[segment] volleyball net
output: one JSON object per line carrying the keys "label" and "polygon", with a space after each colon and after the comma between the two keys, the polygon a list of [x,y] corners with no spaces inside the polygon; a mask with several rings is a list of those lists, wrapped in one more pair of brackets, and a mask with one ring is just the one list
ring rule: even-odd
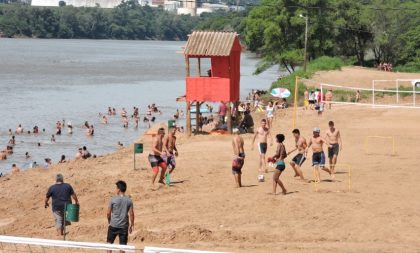
{"label": "volleyball net", "polygon": [[385,80],[372,80],[371,87],[367,88],[326,83],[307,79],[299,78],[296,86],[303,84],[312,92],[317,93],[317,92],[321,93],[321,102],[342,105],[349,105],[366,106],[382,108],[403,108],[420,109],[420,80],[407,79]]}

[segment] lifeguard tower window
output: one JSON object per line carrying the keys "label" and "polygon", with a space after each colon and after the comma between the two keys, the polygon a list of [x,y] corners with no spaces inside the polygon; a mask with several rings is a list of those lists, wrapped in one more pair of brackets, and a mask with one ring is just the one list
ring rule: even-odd
{"label": "lifeguard tower window", "polygon": [[190,76],[197,77],[208,77],[209,75],[209,71],[211,74],[211,59],[209,58],[195,58],[197,59],[192,58],[191,60],[190,58]]}

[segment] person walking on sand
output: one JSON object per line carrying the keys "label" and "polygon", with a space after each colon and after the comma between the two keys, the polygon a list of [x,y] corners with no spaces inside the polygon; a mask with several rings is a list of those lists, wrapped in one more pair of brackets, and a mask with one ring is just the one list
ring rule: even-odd
{"label": "person walking on sand", "polygon": [[[132,200],[124,194],[126,193],[127,185],[124,181],[120,181],[116,182],[116,196],[112,197],[109,203],[107,211],[108,228],[107,239],[107,243],[113,244],[117,236],[119,237],[119,245],[127,245],[128,239],[128,234],[131,234],[133,232],[134,224],[134,209]],[[107,252],[113,252],[108,250]]]}
{"label": "person walking on sand", "polygon": [[312,165],[314,170],[315,178],[315,182],[319,183],[320,181],[320,173],[319,168],[320,168],[328,173],[333,177],[330,170],[329,169],[325,167],[325,154],[323,150],[323,144],[326,143],[328,144],[326,140],[320,136],[320,129],[318,128],[314,128],[313,131],[313,137],[310,138],[308,145],[305,151],[305,155],[307,156],[308,149],[312,146],[313,155],[312,156]]}
{"label": "person walking on sand", "polygon": [[332,174],[335,174],[335,167],[337,162],[337,158],[339,153],[339,151],[341,151],[343,146],[341,137],[340,132],[336,127],[335,129],[334,123],[333,121],[329,121],[329,128],[326,132],[325,138],[328,142],[329,146],[328,147],[328,159],[329,157],[330,170]]}
{"label": "person walking on sand", "polygon": [[301,167],[304,162],[306,161],[305,152],[307,146],[307,142],[305,138],[304,137],[300,135],[300,131],[299,129],[295,129],[291,132],[294,136],[296,145],[294,149],[289,152],[288,151],[288,155],[292,154],[293,152],[297,150],[299,152],[294,157],[290,163],[290,164],[295,172],[294,178],[295,177],[300,177],[301,180],[304,180],[303,171],[302,173]]}
{"label": "person walking on sand", "polygon": [[284,160],[287,156],[286,148],[285,147],[283,143],[284,139],[285,141],[285,136],[282,134],[277,134],[276,136],[277,146],[275,155],[273,156],[273,160],[277,161],[276,162],[276,167],[275,171],[273,175],[273,194],[276,195],[277,184],[278,185],[280,186],[284,195],[288,192],[287,191],[282,182],[280,179],[281,173],[285,170],[286,166]]}
{"label": "person walking on sand", "polygon": [[151,165],[153,173],[151,184],[154,189],[155,181],[159,172],[159,167],[161,168],[161,172],[160,176],[159,183],[164,184],[164,178],[167,167],[167,165],[162,158],[162,155],[164,155],[163,148],[163,140],[165,133],[165,132],[164,128],[159,128],[157,135],[153,137],[152,148],[150,153],[148,157],[148,159]]}
{"label": "person walking on sand", "polygon": [[64,183],[64,179],[62,174],[56,174],[56,182],[54,185],[50,186],[47,192],[45,202],[45,208],[49,208],[49,199],[52,198],[52,210],[55,221],[55,226],[57,230],[57,236],[64,236],[64,212],[66,204],[71,204],[73,199],[76,205],[79,205],[78,199],[74,191],[72,186],[70,184]]}
{"label": "person walking on sand", "polygon": [[244,164],[245,158],[244,146],[244,142],[243,138],[239,135],[239,130],[235,128],[233,131],[233,135],[232,144],[233,148],[234,156],[232,164],[232,173],[234,176],[235,181],[238,188],[242,187],[241,177],[242,173],[242,168]]}
{"label": "person walking on sand", "polygon": [[333,93],[331,89],[327,91],[325,95],[325,101],[328,107],[328,109],[331,109],[331,106],[333,98]]}
{"label": "person walking on sand", "polygon": [[272,125],[274,117],[274,107],[272,102],[270,101],[266,107],[266,117],[268,125],[268,128],[272,128]]}
{"label": "person walking on sand", "polygon": [[224,102],[220,102],[219,107],[218,113],[219,117],[219,121],[221,124],[225,124],[226,123],[225,118],[227,114],[227,109],[228,111],[226,104]]}
{"label": "person walking on sand", "polygon": [[176,145],[176,137],[175,135],[177,130],[176,127],[171,127],[173,128],[169,128],[167,139],[166,137],[164,141],[164,146],[167,153],[163,158],[166,160],[166,163],[169,168],[169,174],[173,174],[172,173],[176,166],[176,162],[175,157],[178,156],[178,151]]}
{"label": "person walking on sand", "polygon": [[261,125],[260,126],[255,133],[254,136],[252,143],[252,151],[254,148],[256,138],[258,141],[258,147],[260,155],[259,164],[259,176],[263,175],[264,172],[268,172],[266,168],[266,154],[268,146],[267,145],[267,141],[269,137],[270,139],[270,145],[272,145],[272,138],[270,133],[270,129],[267,127],[267,123],[266,119],[262,119],[261,121]]}

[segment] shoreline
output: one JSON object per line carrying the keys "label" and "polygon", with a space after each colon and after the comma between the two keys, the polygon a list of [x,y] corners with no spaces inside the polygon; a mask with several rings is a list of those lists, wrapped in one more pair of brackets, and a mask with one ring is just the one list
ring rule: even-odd
{"label": "shoreline", "polygon": [[[80,221],[69,227],[68,240],[104,242],[107,228],[104,210],[113,192],[115,180],[123,179],[128,183],[128,194],[134,202],[136,216],[135,231],[129,238],[129,244],[139,247],[155,245],[176,248],[209,249],[234,252],[275,252],[267,249],[286,247],[292,252],[308,252],[343,251],[362,249],[368,246],[373,250],[398,250],[399,244],[390,244],[384,238],[397,239],[406,245],[408,251],[420,246],[409,234],[420,227],[415,221],[420,221],[420,217],[414,214],[416,209],[389,209],[389,201],[407,207],[401,201],[400,194],[408,194],[416,186],[415,179],[406,179],[406,185],[390,196],[385,190],[387,185],[405,176],[395,169],[396,158],[389,159],[380,169],[386,173],[377,171],[377,164],[382,157],[364,155],[360,150],[358,133],[361,128],[369,126],[372,132],[383,135],[390,131],[402,141],[415,142],[404,137],[406,133],[415,133],[419,123],[412,119],[416,112],[409,111],[403,116],[398,109],[393,111],[338,107],[325,112],[325,116],[319,117],[313,112],[298,110],[299,116],[318,124],[324,129],[329,118],[333,117],[345,135],[345,150],[340,156],[340,163],[352,163],[354,171],[354,192],[346,192],[346,168],[339,168],[338,183],[321,182],[319,193],[314,192],[312,185],[299,182],[293,178],[292,170],[288,164],[282,179],[291,195],[273,196],[265,194],[271,190],[271,167],[264,183],[257,183],[257,150],[251,151],[251,134],[244,134],[246,158],[243,177],[244,188],[235,189],[230,167],[232,153],[230,136],[199,135],[188,138],[184,135],[178,135],[180,154],[177,161],[178,166],[173,175],[174,184],[170,187],[162,187],[156,191],[149,191],[151,170],[147,160],[148,149],[151,143],[150,136],[146,134],[139,136],[137,142],[143,142],[145,152],[137,158],[139,162],[137,170],[133,170],[133,144],[106,156],[55,166],[48,170],[36,169],[0,181],[3,193],[0,197],[1,205],[0,232],[4,234],[55,239],[51,213],[42,206],[41,200],[48,186],[52,184],[56,173],[63,173],[65,181],[73,185],[81,204]],[[286,133],[286,149],[293,147],[293,140],[290,136],[292,110],[285,110],[276,117],[274,133]],[[403,231],[401,235],[378,229],[384,224],[380,221],[390,216],[382,211],[387,208],[392,215],[407,217],[411,216],[410,222],[399,219],[392,224]],[[401,166],[407,166],[405,173],[418,174],[415,166],[411,166],[415,151],[398,144],[398,157],[402,156]],[[308,137],[312,126],[302,121],[297,122],[304,136]],[[406,122],[396,123],[407,118],[413,125],[401,135],[400,129],[407,126]],[[311,177],[309,160],[303,167],[305,176]],[[346,119],[343,114],[351,117],[363,115],[354,119],[351,125],[345,125]],[[383,130],[382,124],[394,124],[394,129]],[[381,184],[370,184],[373,177],[385,183]],[[287,239],[279,239],[279,235],[292,232]],[[356,152],[361,156],[359,160],[351,159]],[[387,202],[379,201],[384,194],[389,198]],[[334,241],[336,237],[343,238],[347,243]],[[268,156],[274,152],[274,147],[269,146]],[[156,123],[152,129],[156,129],[164,123]],[[256,114],[255,121],[261,118],[263,114]],[[381,125],[376,125],[377,119],[382,119]],[[383,153],[387,149],[377,149]],[[356,210],[348,211],[356,205]]]}

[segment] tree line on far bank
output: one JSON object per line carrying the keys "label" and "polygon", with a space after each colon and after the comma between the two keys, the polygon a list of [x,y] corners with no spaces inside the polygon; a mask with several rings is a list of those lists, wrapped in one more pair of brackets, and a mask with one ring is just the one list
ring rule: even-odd
{"label": "tree line on far bank", "polygon": [[351,0],[262,0],[258,6],[249,9],[245,15],[232,13],[224,17],[213,16],[198,25],[201,29],[224,30],[234,30],[240,33],[249,50],[257,52],[263,59],[257,69],[257,73],[261,72],[275,64],[294,72],[296,66],[302,66],[304,57],[305,17],[308,17],[308,58],[312,60],[324,56],[344,58],[347,63],[352,63],[363,66],[373,66],[380,63],[392,63],[400,71],[420,72],[420,0],[367,0],[363,1]]}
{"label": "tree line on far bank", "polygon": [[363,1],[347,0],[263,0],[258,4],[251,4],[242,12],[232,12],[218,11],[195,17],[167,12],[161,8],[141,7],[136,0],[123,1],[119,7],[112,9],[90,8],[75,8],[70,6],[43,8],[15,4],[9,5],[0,5],[0,32],[6,37],[67,38],[186,40],[189,33],[193,30],[234,31],[238,32],[248,49],[259,54],[262,58],[256,72],[259,73],[272,66],[277,65],[292,72],[303,64],[305,25],[304,17],[308,17],[308,58],[312,60],[323,56],[340,57],[348,63],[364,66],[373,66],[380,63],[393,63],[395,69],[401,71],[420,72],[420,16],[418,12],[420,5],[419,0],[367,0]]}
{"label": "tree line on far bank", "polygon": [[198,18],[182,15],[178,15],[165,11],[161,8],[152,8],[148,6],[143,7],[138,5],[137,1],[129,0],[124,2],[118,7],[112,9],[92,8],[76,8],[71,6],[53,7],[34,7],[18,4],[0,5],[0,33],[5,37],[61,38],[114,39],[140,39],[144,40],[148,39],[165,40],[186,40],[188,35],[196,24]]}

